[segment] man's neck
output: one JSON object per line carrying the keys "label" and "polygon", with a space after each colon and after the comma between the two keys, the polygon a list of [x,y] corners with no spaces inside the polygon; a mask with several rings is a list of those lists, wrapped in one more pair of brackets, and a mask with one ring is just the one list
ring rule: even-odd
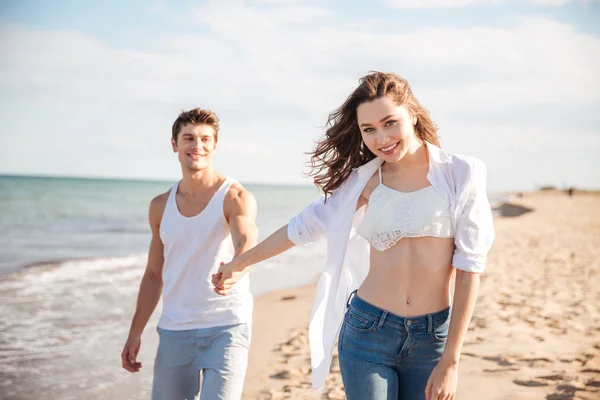
{"label": "man's neck", "polygon": [[178,190],[186,193],[203,192],[204,190],[213,186],[221,179],[211,166],[201,170],[191,170],[183,169],[183,177]]}

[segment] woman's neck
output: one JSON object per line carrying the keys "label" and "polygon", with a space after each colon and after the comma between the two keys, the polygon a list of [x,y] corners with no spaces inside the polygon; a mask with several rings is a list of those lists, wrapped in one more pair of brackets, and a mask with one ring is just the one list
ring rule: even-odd
{"label": "woman's neck", "polygon": [[398,171],[415,168],[421,167],[428,163],[429,159],[428,150],[426,144],[423,142],[415,141],[415,145],[409,149],[405,155],[401,159],[396,162],[392,163],[386,163],[386,169],[392,171]]}

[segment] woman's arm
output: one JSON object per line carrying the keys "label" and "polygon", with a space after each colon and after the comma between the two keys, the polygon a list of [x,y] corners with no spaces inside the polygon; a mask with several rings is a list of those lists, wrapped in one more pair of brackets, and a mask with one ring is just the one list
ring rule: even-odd
{"label": "woman's arm", "polygon": [[297,245],[305,245],[317,241],[325,235],[327,224],[339,198],[335,194],[325,203],[323,195],[303,209],[300,213],[291,219],[287,225],[283,226],[253,248],[237,256],[230,263],[222,263],[217,274],[213,275],[212,280],[216,293],[224,295],[250,270],[251,266],[280,254]]}
{"label": "woman's arm", "polygon": [[474,310],[479,290],[480,274],[457,270],[455,288],[455,293],[449,330],[444,351],[440,360],[429,378],[425,391],[427,400],[434,400],[450,398],[456,393],[458,378],[458,369],[461,351],[466,333]]}
{"label": "woman's arm", "polygon": [[467,330],[474,311],[475,306],[479,290],[480,280],[480,274],[457,270],[456,277],[452,314],[446,345],[440,362],[448,364],[458,364],[462,347]]}
{"label": "woman's arm", "polygon": [[326,201],[323,195],[318,198],[305,208],[297,215],[290,219],[289,223],[279,229],[253,248],[234,258],[231,262],[222,264],[217,274],[213,275],[212,283],[215,287],[215,292],[224,296],[251,268],[251,266],[280,254],[297,245],[306,245],[317,241],[325,236],[329,223],[347,198],[348,183],[352,183],[352,175],[337,189],[331,195]]}
{"label": "woman's arm", "polygon": [[444,351],[438,364],[430,376],[425,392],[426,398],[434,400],[451,398],[455,395],[458,377],[458,365],[464,340],[475,306],[479,290],[480,278],[479,273],[484,271],[488,254],[494,239],[494,233],[493,218],[486,191],[486,167],[480,160],[472,160],[469,165],[469,174],[460,191],[461,196],[464,201],[457,223],[455,234],[455,252],[452,265],[456,268],[456,277],[451,321]]}
{"label": "woman's arm", "polygon": [[215,288],[215,292],[221,295],[225,295],[251,268],[252,265],[263,261],[280,254],[295,246],[288,236],[288,225],[285,225],[272,234],[256,246],[244,253],[234,258],[231,262],[221,265],[217,274],[213,275],[212,281]]}

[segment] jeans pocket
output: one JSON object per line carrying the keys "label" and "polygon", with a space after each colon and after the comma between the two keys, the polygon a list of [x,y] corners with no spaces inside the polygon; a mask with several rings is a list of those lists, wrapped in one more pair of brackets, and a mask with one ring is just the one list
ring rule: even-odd
{"label": "jeans pocket", "polygon": [[350,309],[349,309],[346,315],[345,320],[345,324],[355,331],[366,332],[375,330],[377,327],[378,321],[375,317],[365,315],[362,313],[358,313]]}
{"label": "jeans pocket", "polygon": [[447,321],[442,324],[435,327],[432,333],[432,335],[435,339],[436,340],[440,342],[445,342],[447,339],[449,328],[449,318]]}

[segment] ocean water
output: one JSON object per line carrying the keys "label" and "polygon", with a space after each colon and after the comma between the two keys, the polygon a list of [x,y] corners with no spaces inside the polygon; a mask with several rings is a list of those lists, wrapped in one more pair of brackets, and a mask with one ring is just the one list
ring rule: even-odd
{"label": "ocean water", "polygon": [[[157,345],[156,324],[161,308],[159,304],[144,333],[139,358],[144,366],[141,372],[133,375],[121,368],[120,355],[134,310],[138,288],[145,266],[150,236],[147,216],[150,199],[172,187],[173,182],[164,182],[0,176],[0,399],[149,399],[152,377],[152,365]],[[298,286],[316,281],[325,253],[324,242],[303,248],[295,248],[277,257],[257,265],[251,274],[251,290],[255,296],[274,290]],[[260,185],[245,185],[257,199],[259,212],[257,222],[261,239],[275,231],[319,194],[314,187]]]}

